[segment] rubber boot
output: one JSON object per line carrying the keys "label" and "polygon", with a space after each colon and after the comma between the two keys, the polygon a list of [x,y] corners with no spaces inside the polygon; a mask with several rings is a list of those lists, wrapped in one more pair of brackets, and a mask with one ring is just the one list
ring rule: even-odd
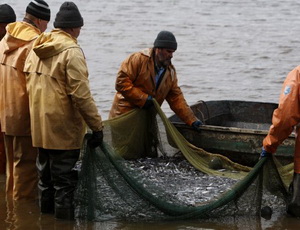
{"label": "rubber boot", "polygon": [[54,193],[52,192],[46,193],[48,192],[44,192],[40,197],[39,201],[40,211],[44,214],[54,214]]}
{"label": "rubber boot", "polygon": [[69,220],[73,220],[74,218],[74,212],[73,195],[74,197],[73,192],[72,193],[66,194],[63,196],[57,197],[56,195],[55,200],[55,218],[60,219]]}
{"label": "rubber boot", "polygon": [[51,166],[52,178],[55,190],[55,195],[54,199],[55,203],[55,218],[59,219],[72,220],[74,219],[74,203],[73,205],[74,193],[78,179],[78,172],[73,169],[79,157],[80,151],[78,148],[78,150],[74,150],[58,151],[52,155],[52,164]]}
{"label": "rubber boot", "polygon": [[39,152],[36,165],[37,165],[38,172],[39,178],[38,187],[39,201],[40,211],[44,214],[53,214],[54,212],[54,197],[55,189],[53,188],[53,184],[51,180],[50,161],[50,157],[48,153],[40,149],[39,148]]}
{"label": "rubber boot", "polygon": [[296,217],[300,217],[300,174],[294,173],[293,180],[290,187],[289,191],[291,195],[291,199],[287,207],[287,213],[291,215]]}
{"label": "rubber boot", "polygon": [[74,209],[59,208],[55,208],[55,218],[65,220],[74,220]]}

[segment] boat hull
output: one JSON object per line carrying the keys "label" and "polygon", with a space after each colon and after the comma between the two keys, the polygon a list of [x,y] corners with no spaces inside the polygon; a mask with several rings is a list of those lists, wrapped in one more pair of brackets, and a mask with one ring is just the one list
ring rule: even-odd
{"label": "boat hull", "polygon": [[[195,146],[202,148],[209,152],[222,154],[228,157],[232,160],[239,163],[252,166],[256,163],[260,155],[263,140],[267,134],[271,123],[273,111],[277,108],[277,104],[272,103],[220,100],[222,101],[209,101],[205,102],[201,101],[191,107],[196,115],[205,125],[198,132],[185,124],[175,115],[171,116],[169,119],[186,139]],[[292,162],[295,142],[294,134],[292,134],[277,149],[276,155],[284,164]]]}

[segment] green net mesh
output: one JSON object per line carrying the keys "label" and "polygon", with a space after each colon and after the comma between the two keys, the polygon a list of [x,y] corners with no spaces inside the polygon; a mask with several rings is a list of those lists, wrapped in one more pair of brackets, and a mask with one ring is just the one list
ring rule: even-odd
{"label": "green net mesh", "polygon": [[[281,166],[274,158],[261,158],[253,168],[238,164],[219,154],[211,154],[188,143],[185,139],[167,119],[156,102],[152,110],[134,110],[124,115],[104,122],[105,126],[104,133],[105,140],[102,146],[92,150],[85,144],[83,148],[80,166],[80,177],[76,194],[76,216],[81,219],[98,221],[110,219],[147,220],[193,219],[202,218],[242,216],[259,216],[263,204],[271,207],[284,209],[287,197],[287,188],[292,178],[292,165]],[[221,165],[220,169],[213,169],[210,164],[212,159],[218,159]]]}

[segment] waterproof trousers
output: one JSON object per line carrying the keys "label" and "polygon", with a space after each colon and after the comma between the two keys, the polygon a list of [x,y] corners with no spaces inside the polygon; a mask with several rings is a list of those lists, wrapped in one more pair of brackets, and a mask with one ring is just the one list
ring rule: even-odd
{"label": "waterproof trousers", "polygon": [[[0,174],[5,174],[6,164],[5,148],[4,145],[4,134],[0,132],[0,170]],[[0,131],[1,131],[1,125],[0,127]]]}
{"label": "waterproof trousers", "polygon": [[300,174],[296,173],[294,173],[293,178],[293,180],[290,186],[289,191],[291,198],[288,204],[287,208],[287,212],[293,216],[298,217],[300,217]]}
{"label": "waterproof trousers", "polygon": [[80,149],[72,150],[51,150],[47,149],[39,148],[39,152],[38,156],[37,165],[39,176],[39,181],[38,185],[39,193],[39,202],[42,213],[55,213],[55,217],[59,219],[74,219],[74,192],[76,188],[78,179],[78,172],[74,169],[75,165],[78,160],[80,152]]}
{"label": "waterproof trousers", "polygon": [[30,136],[12,136],[4,135],[5,148],[6,156],[6,195],[12,195],[13,200],[18,200],[23,199],[34,200],[38,198],[37,193],[37,184],[38,178],[36,166],[37,152],[37,148],[32,147],[32,140]]}
{"label": "waterproof trousers", "polygon": [[300,132],[300,127],[297,126],[295,130],[295,144],[294,161],[294,172],[298,174],[300,174],[300,134],[299,136]]}

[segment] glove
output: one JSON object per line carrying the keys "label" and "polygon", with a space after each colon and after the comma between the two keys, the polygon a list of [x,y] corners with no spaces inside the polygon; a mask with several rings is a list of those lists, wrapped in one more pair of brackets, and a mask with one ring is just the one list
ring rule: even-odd
{"label": "glove", "polygon": [[151,95],[148,95],[147,99],[143,107],[141,108],[146,109],[147,109],[153,106],[153,102],[152,97]]}
{"label": "glove", "polygon": [[91,137],[88,141],[88,143],[87,141],[88,145],[92,148],[95,148],[101,145],[103,141],[103,131],[97,131],[93,132]]}
{"label": "glove", "polygon": [[196,120],[198,121],[194,121],[192,124],[192,126],[195,130],[199,131],[201,126],[204,124],[199,120]]}
{"label": "glove", "polygon": [[260,157],[270,157],[272,154],[268,152],[263,148],[265,147],[262,147],[262,151],[260,155]]}

